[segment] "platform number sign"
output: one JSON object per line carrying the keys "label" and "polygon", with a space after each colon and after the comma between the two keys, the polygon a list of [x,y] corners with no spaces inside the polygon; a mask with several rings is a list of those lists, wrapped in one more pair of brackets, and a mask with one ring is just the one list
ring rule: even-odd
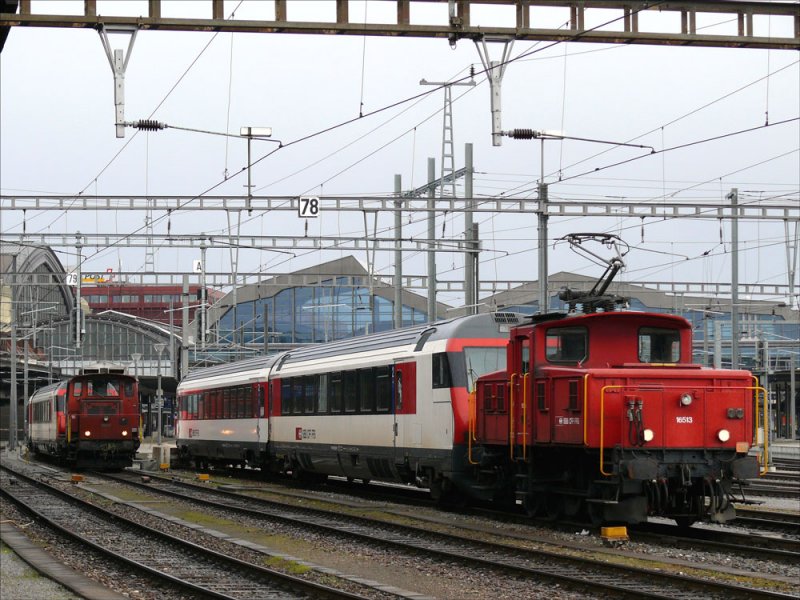
{"label": "platform number sign", "polygon": [[300,197],[298,207],[298,217],[303,218],[317,218],[319,214],[320,206],[319,207],[320,201],[319,197],[313,196],[308,196],[304,197]]}
{"label": "platform number sign", "polygon": [[66,286],[76,287],[78,284],[78,272],[70,272],[66,274]]}

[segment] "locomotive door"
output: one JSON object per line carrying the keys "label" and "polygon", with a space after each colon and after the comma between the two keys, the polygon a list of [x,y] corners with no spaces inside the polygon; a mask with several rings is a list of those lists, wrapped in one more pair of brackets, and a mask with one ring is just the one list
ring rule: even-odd
{"label": "locomotive door", "polygon": [[526,446],[532,443],[531,430],[532,415],[531,394],[531,388],[533,381],[531,375],[531,336],[519,336],[514,340],[512,357],[513,365],[512,375],[510,380],[509,423],[509,435],[511,443],[518,446]]}

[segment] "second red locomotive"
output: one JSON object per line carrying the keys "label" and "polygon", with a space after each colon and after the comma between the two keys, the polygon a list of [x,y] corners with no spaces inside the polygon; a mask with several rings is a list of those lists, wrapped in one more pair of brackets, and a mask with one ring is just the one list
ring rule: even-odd
{"label": "second red locomotive", "polygon": [[85,369],[81,374],[37,390],[30,399],[28,407],[27,446],[35,454],[48,455],[76,468],[117,469],[130,466],[140,443],[141,432],[138,384],[136,378],[125,374],[124,369],[106,365]]}

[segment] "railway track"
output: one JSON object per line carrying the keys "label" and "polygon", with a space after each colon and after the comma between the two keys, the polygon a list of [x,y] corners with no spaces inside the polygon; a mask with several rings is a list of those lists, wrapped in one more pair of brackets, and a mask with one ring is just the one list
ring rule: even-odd
{"label": "railway track", "polygon": [[[800,542],[796,540],[786,540],[717,528],[709,529],[701,527],[683,528],[665,523],[648,523],[643,525],[630,528],[629,533],[633,540],[653,544],[674,546],[679,545],[688,549],[722,552],[739,556],[771,560],[792,564],[800,561]],[[414,488],[377,484],[366,486],[329,478],[324,486],[324,490],[334,490],[374,501],[384,501],[412,506],[432,507],[436,504],[424,491]],[[514,522],[524,526],[534,523],[545,527],[570,530],[586,525],[579,523],[554,523],[545,519],[533,519],[513,512],[500,512],[496,510],[472,507],[463,509],[463,513],[508,522]],[[800,523],[793,525],[791,521],[770,523],[769,518],[751,519],[744,517],[734,524],[759,530],[794,535],[799,534]],[[297,493],[291,480],[285,480],[287,489],[278,491],[270,489],[271,494],[307,497],[308,486],[302,486]],[[258,490],[257,486],[251,487],[223,484],[223,489],[234,491]],[[763,511],[750,511],[756,516],[770,514]],[[737,509],[737,514],[742,514],[745,509]],[[775,513],[774,519],[782,513]]]}
{"label": "railway track", "polygon": [[331,587],[318,584],[236,559],[170,535],[150,529],[71,495],[51,485],[28,476],[3,464],[0,468],[0,492],[20,509],[34,516],[62,534],[128,566],[148,577],[156,577],[194,596],[229,599],[264,600],[322,598],[355,600],[363,597]]}
{"label": "railway track", "polygon": [[782,512],[736,508],[737,516],[735,523],[751,528],[775,532],[800,537],[800,514],[795,514]]}
{"label": "railway track", "polygon": [[353,538],[369,543],[393,547],[417,555],[433,555],[442,559],[498,570],[516,577],[544,577],[580,589],[600,590],[620,596],[643,598],[694,598],[700,597],[739,598],[790,598],[790,595],[636,567],[628,567],[594,559],[568,556],[564,553],[526,548],[506,543],[477,540],[475,535],[457,535],[433,531],[423,523],[417,526],[391,524],[383,520],[348,515],[315,508],[291,506],[278,502],[163,477],[152,476],[149,483],[143,483],[140,476],[128,473],[121,475],[102,475],[109,479],[147,490],[151,494],[161,494],[221,511],[232,512],[260,519],[303,525],[328,534]]}

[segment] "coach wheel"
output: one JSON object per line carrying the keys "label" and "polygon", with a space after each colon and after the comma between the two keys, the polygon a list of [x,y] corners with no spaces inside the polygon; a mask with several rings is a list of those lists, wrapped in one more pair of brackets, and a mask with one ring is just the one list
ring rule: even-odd
{"label": "coach wheel", "polygon": [[688,528],[692,526],[696,522],[696,518],[692,516],[677,516],[679,517],[674,517],[674,519],[680,528]]}
{"label": "coach wheel", "polygon": [[361,481],[363,485],[367,485],[372,481],[368,478],[362,478]]}

